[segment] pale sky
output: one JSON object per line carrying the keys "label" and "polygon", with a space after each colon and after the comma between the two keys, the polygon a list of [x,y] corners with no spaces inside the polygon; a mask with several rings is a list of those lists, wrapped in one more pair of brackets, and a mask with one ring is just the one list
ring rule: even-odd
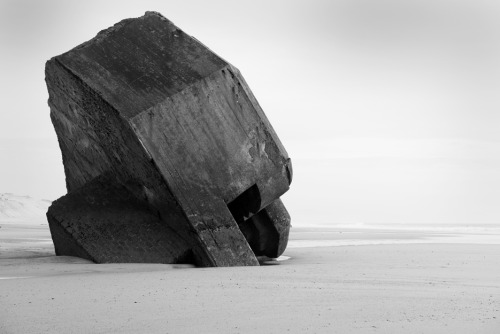
{"label": "pale sky", "polygon": [[291,189],[283,198],[295,225],[356,223],[499,224],[500,218],[500,2],[483,0],[415,0],[193,1],[80,1],[0,0],[0,89],[3,108],[0,114],[0,191],[54,200],[65,194],[64,177],[61,155],[50,119],[44,75],[45,61],[70,49],[124,18],[142,16],[146,10],[157,10],[239,69],[266,113],[293,161],[294,179]]}

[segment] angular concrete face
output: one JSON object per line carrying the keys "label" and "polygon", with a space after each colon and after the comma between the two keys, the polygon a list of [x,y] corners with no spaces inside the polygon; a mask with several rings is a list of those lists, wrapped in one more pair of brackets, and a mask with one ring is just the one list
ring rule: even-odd
{"label": "angular concrete face", "polygon": [[[283,253],[287,243],[290,218],[279,198],[289,187],[292,176],[291,162],[285,150],[239,71],[158,13],[149,12],[143,17],[125,20],[100,33],[93,39],[46,62],[46,77],[52,118],[63,156],[68,194],[54,203],[47,213],[57,254],[86,257],[96,262],[159,262],[164,263],[191,262],[203,266],[257,265],[256,256],[276,257]],[[110,251],[110,245],[114,245],[123,251]],[[89,231],[100,231],[99,239]]]}

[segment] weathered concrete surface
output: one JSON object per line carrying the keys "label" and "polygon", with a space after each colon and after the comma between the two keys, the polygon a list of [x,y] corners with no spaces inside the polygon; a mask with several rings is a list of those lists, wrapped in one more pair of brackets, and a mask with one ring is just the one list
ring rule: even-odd
{"label": "weathered concrete surface", "polygon": [[288,237],[290,218],[279,198],[289,187],[292,176],[291,162],[285,150],[239,71],[158,13],[148,12],[143,17],[125,20],[100,33],[93,39],[46,62],[46,76],[52,120],[58,137],[64,164],[68,194],[54,203],[47,213],[57,254],[82,256],[97,262],[190,262],[204,266],[257,265],[256,255],[279,256],[285,249]]}
{"label": "weathered concrete surface", "polygon": [[162,223],[160,218],[155,211],[151,210],[146,201],[136,198],[124,186],[117,183],[106,174],[96,178],[87,184],[54,202],[50,208],[49,225],[53,238],[58,241],[55,245],[56,255],[71,255],[86,258],[98,263],[113,262],[143,262],[146,254],[149,262],[167,262],[172,263],[192,261],[192,254],[187,242],[173,230]]}

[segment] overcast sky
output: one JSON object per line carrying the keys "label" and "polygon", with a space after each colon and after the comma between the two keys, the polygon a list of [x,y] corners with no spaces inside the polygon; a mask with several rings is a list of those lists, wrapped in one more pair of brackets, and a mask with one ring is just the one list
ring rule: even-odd
{"label": "overcast sky", "polygon": [[292,189],[283,197],[295,225],[338,223],[429,223],[492,224],[500,221],[500,1],[415,0],[193,1],[44,1],[0,0],[0,86],[2,108],[0,116],[0,191],[54,199],[65,194],[63,167],[55,133],[50,122],[44,74],[45,61],[93,37],[99,31],[125,18],[142,16],[146,10],[158,11],[240,69],[295,163]]}

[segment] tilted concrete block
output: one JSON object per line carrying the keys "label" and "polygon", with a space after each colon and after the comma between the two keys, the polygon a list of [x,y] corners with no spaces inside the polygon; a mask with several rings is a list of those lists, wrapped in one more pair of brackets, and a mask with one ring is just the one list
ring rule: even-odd
{"label": "tilted concrete block", "polygon": [[292,177],[291,162],[284,148],[245,81],[237,69],[158,13],[148,12],[142,17],[124,20],[71,50],[48,61],[46,65],[46,78],[52,119],[62,153],[68,194],[53,203],[47,215],[57,255],[76,255],[98,262],[151,262],[168,263],[189,262],[204,266],[259,265],[256,256],[278,257],[285,250],[291,220],[279,197],[288,190]]}

